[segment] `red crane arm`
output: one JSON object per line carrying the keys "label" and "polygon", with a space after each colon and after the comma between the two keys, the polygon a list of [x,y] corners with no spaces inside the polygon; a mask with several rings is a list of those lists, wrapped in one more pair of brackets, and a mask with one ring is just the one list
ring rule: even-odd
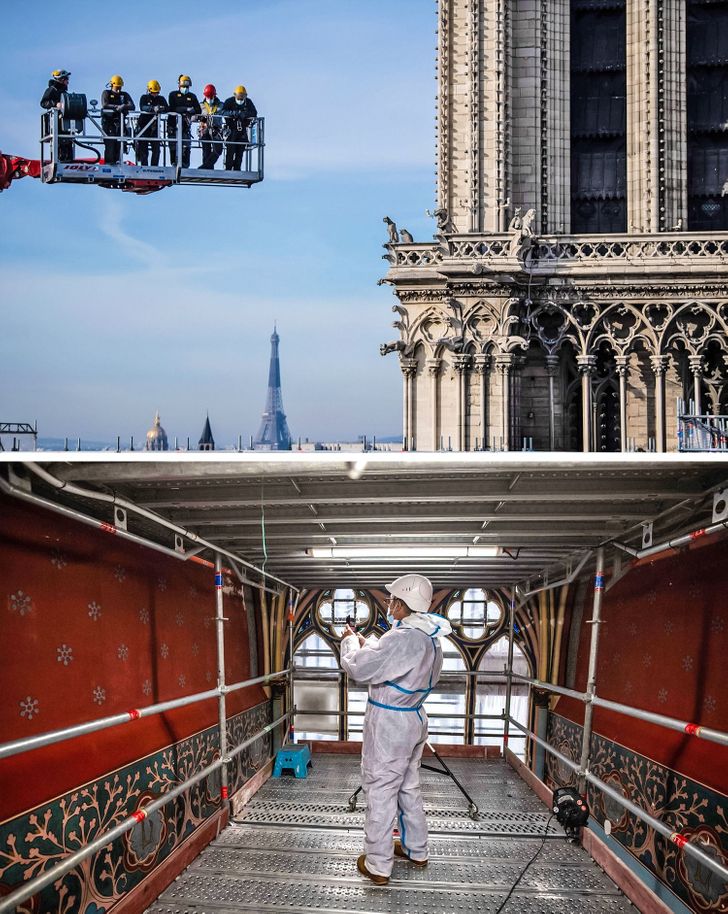
{"label": "red crane arm", "polygon": [[41,164],[40,160],[27,159],[23,157],[4,154],[0,152],[0,192],[7,189],[13,181],[25,176],[29,176],[35,178],[39,178],[41,174]]}

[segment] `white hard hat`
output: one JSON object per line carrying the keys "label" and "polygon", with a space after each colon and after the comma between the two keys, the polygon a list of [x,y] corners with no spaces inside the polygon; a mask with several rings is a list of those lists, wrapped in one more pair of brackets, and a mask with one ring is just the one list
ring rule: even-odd
{"label": "white hard hat", "polygon": [[423,613],[428,612],[432,603],[433,591],[431,582],[421,574],[410,573],[399,577],[385,587],[393,596],[402,600],[412,612]]}

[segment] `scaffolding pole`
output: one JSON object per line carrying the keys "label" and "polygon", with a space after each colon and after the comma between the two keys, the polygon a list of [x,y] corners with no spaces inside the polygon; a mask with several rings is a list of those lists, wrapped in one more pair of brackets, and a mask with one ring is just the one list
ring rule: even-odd
{"label": "scaffolding pole", "polygon": [[226,697],[224,622],[227,621],[224,616],[222,559],[220,553],[215,553],[214,572],[216,614],[215,618],[216,626],[216,638],[217,672],[219,695],[218,700],[218,721],[220,752],[220,757],[223,764],[221,770],[221,801],[223,808],[229,812],[230,807],[229,802],[228,761]]}
{"label": "scaffolding pole", "polygon": [[512,691],[514,640],[515,616],[515,591],[511,597],[509,611],[509,630],[508,653],[506,675],[507,679],[506,686],[506,698],[504,716],[504,724],[503,747],[502,751],[504,756],[508,746],[509,736],[509,729],[510,711]]}
{"label": "scaffolding pole", "polygon": [[590,648],[587,686],[585,698],[585,712],[578,783],[578,790],[583,794],[586,788],[586,782],[590,759],[590,749],[592,729],[593,704],[596,688],[599,636],[599,632],[601,624],[601,609],[604,590],[604,547],[599,547],[596,556],[596,568],[594,584],[593,612],[591,622]]}

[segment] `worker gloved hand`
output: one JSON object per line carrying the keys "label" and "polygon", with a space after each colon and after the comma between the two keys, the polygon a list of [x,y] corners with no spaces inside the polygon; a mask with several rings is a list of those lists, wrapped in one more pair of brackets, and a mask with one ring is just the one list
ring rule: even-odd
{"label": "worker gloved hand", "polygon": [[351,627],[348,622],[344,629],[341,637],[343,638],[357,634]]}

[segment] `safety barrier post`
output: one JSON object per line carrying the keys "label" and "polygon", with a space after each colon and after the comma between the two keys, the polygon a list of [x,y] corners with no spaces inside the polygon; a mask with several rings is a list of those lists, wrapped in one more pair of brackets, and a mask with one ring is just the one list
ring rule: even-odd
{"label": "safety barrier post", "polygon": [[509,633],[508,654],[506,676],[507,676],[506,687],[506,698],[504,716],[503,755],[505,756],[509,740],[509,727],[512,690],[514,639],[515,617],[515,589],[510,601],[509,616]]}
{"label": "safety barrier post", "polygon": [[51,140],[52,150],[52,156],[51,161],[57,165],[59,161],[59,141],[60,119],[60,111],[57,109],[52,109],[51,112],[52,116],[51,121],[52,136]]}
{"label": "safety barrier post", "polygon": [[604,588],[604,546],[597,549],[592,618],[588,624],[592,625],[589,657],[588,676],[585,700],[585,711],[578,782],[579,793],[585,793],[590,757],[590,747],[592,730],[593,704],[596,688],[599,630],[602,623],[601,616],[601,611]]}
{"label": "safety barrier post", "polygon": [[[289,661],[288,665],[289,669],[288,680],[288,697],[286,711],[291,713],[290,724],[289,730],[290,734],[291,742],[295,742],[294,690],[294,646],[293,642],[294,636],[293,624],[299,596],[298,591],[294,602],[292,593],[289,589],[288,604],[288,623],[289,645]],[[288,740],[284,739],[284,743]]]}
{"label": "safety barrier post", "polygon": [[177,149],[176,162],[176,166],[178,170],[178,176],[182,169],[183,159],[183,141],[182,139],[184,126],[183,117],[180,115],[176,115],[176,125],[177,129],[176,144]]}
{"label": "safety barrier post", "polygon": [[262,177],[264,169],[264,126],[261,121],[258,126],[257,138],[258,144],[258,159],[257,163],[258,167],[258,174]]}
{"label": "safety barrier post", "polygon": [[216,608],[216,631],[218,688],[220,692],[218,699],[218,719],[220,750],[220,757],[222,762],[221,773],[221,803],[223,808],[229,810],[228,756],[225,669],[224,632],[224,624],[226,620],[223,614],[223,584],[222,561],[220,554],[215,552],[214,572]]}

